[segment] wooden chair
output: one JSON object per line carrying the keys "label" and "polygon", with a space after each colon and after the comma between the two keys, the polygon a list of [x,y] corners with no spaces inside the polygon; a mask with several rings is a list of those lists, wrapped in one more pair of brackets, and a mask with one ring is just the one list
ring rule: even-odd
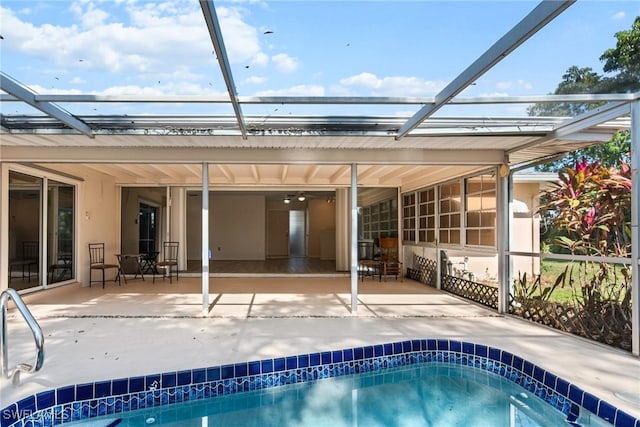
{"label": "wooden chair", "polygon": [[382,274],[386,282],[386,275],[394,275],[397,281],[398,275],[403,282],[403,264],[399,257],[398,237],[379,237],[380,260],[382,265]]}
{"label": "wooden chair", "polygon": [[116,275],[114,281],[118,281],[119,285],[121,285],[120,273],[121,273],[119,264],[111,264],[105,263],[104,251],[105,247],[104,243],[88,243],[89,250],[90,268],[90,280],[89,282],[90,288],[92,283],[98,281],[92,281],[92,272],[99,269],[102,273],[102,287],[105,288],[105,270],[114,269],[116,270]]}
{"label": "wooden chair", "polygon": [[172,271],[175,271],[176,279],[178,281],[178,254],[179,242],[168,241],[163,243],[163,259],[155,263],[155,267],[153,271],[153,281],[155,284],[155,276],[159,269],[163,269],[163,280],[168,274],[171,284],[172,282]]}

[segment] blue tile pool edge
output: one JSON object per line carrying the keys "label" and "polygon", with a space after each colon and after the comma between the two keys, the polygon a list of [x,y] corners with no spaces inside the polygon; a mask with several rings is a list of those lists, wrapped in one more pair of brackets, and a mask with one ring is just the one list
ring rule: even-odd
{"label": "blue tile pool edge", "polygon": [[65,386],[31,395],[2,409],[0,427],[47,427],[145,408],[177,403],[319,379],[424,363],[441,363],[473,367],[497,374],[517,384],[536,395],[567,416],[568,421],[576,421],[581,407],[618,427],[640,427],[640,420],[559,377],[512,353],[481,344],[440,339],[421,339],[268,359],[195,369],[140,376]]}

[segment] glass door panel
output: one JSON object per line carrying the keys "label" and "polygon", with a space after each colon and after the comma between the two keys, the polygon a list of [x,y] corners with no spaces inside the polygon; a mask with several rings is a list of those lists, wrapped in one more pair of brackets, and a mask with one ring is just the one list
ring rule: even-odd
{"label": "glass door panel", "polygon": [[42,282],[39,272],[41,263],[40,253],[41,241],[40,229],[41,219],[42,179],[13,171],[9,171],[9,234],[8,238],[9,246],[9,287],[17,290],[21,290],[40,286]]}
{"label": "glass door panel", "polygon": [[48,183],[47,240],[48,244],[47,251],[47,261],[48,283],[54,283],[74,279],[74,273],[75,221],[75,188],[71,185],[51,180]]}

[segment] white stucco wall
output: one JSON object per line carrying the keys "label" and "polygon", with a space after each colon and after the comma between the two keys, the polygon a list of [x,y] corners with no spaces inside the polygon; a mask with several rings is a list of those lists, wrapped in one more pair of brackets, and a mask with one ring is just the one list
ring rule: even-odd
{"label": "white stucco wall", "polygon": [[[119,191],[113,178],[103,174],[91,172],[81,176],[85,180],[78,186],[78,209],[77,213],[78,223],[77,237],[78,241],[77,266],[77,279],[85,285],[89,286],[89,268],[88,243],[105,242],[105,262],[118,262],[115,256],[120,250],[119,244],[120,240],[119,215],[120,208]],[[113,280],[116,271],[110,270],[107,278]]]}

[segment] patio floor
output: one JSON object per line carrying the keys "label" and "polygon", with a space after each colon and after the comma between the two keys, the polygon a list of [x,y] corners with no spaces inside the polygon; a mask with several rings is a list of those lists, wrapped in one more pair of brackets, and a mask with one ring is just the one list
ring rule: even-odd
{"label": "patio floor", "polygon": [[[24,296],[24,300],[40,324],[45,336],[45,364],[39,373],[23,376],[17,388],[4,380],[0,389],[0,408],[31,393],[64,385],[282,356],[422,338],[445,338],[475,342],[498,347],[518,355],[564,378],[636,417],[640,417],[640,360],[627,353],[493,311],[410,280],[381,282],[368,278],[360,282],[357,314],[350,314],[350,279],[346,277],[212,278],[210,284],[209,311],[203,316],[200,278],[182,277],[176,282],[131,280],[122,286],[109,282],[106,289],[72,284]],[[9,311],[10,364],[33,359],[33,346],[30,333],[15,311]]]}

